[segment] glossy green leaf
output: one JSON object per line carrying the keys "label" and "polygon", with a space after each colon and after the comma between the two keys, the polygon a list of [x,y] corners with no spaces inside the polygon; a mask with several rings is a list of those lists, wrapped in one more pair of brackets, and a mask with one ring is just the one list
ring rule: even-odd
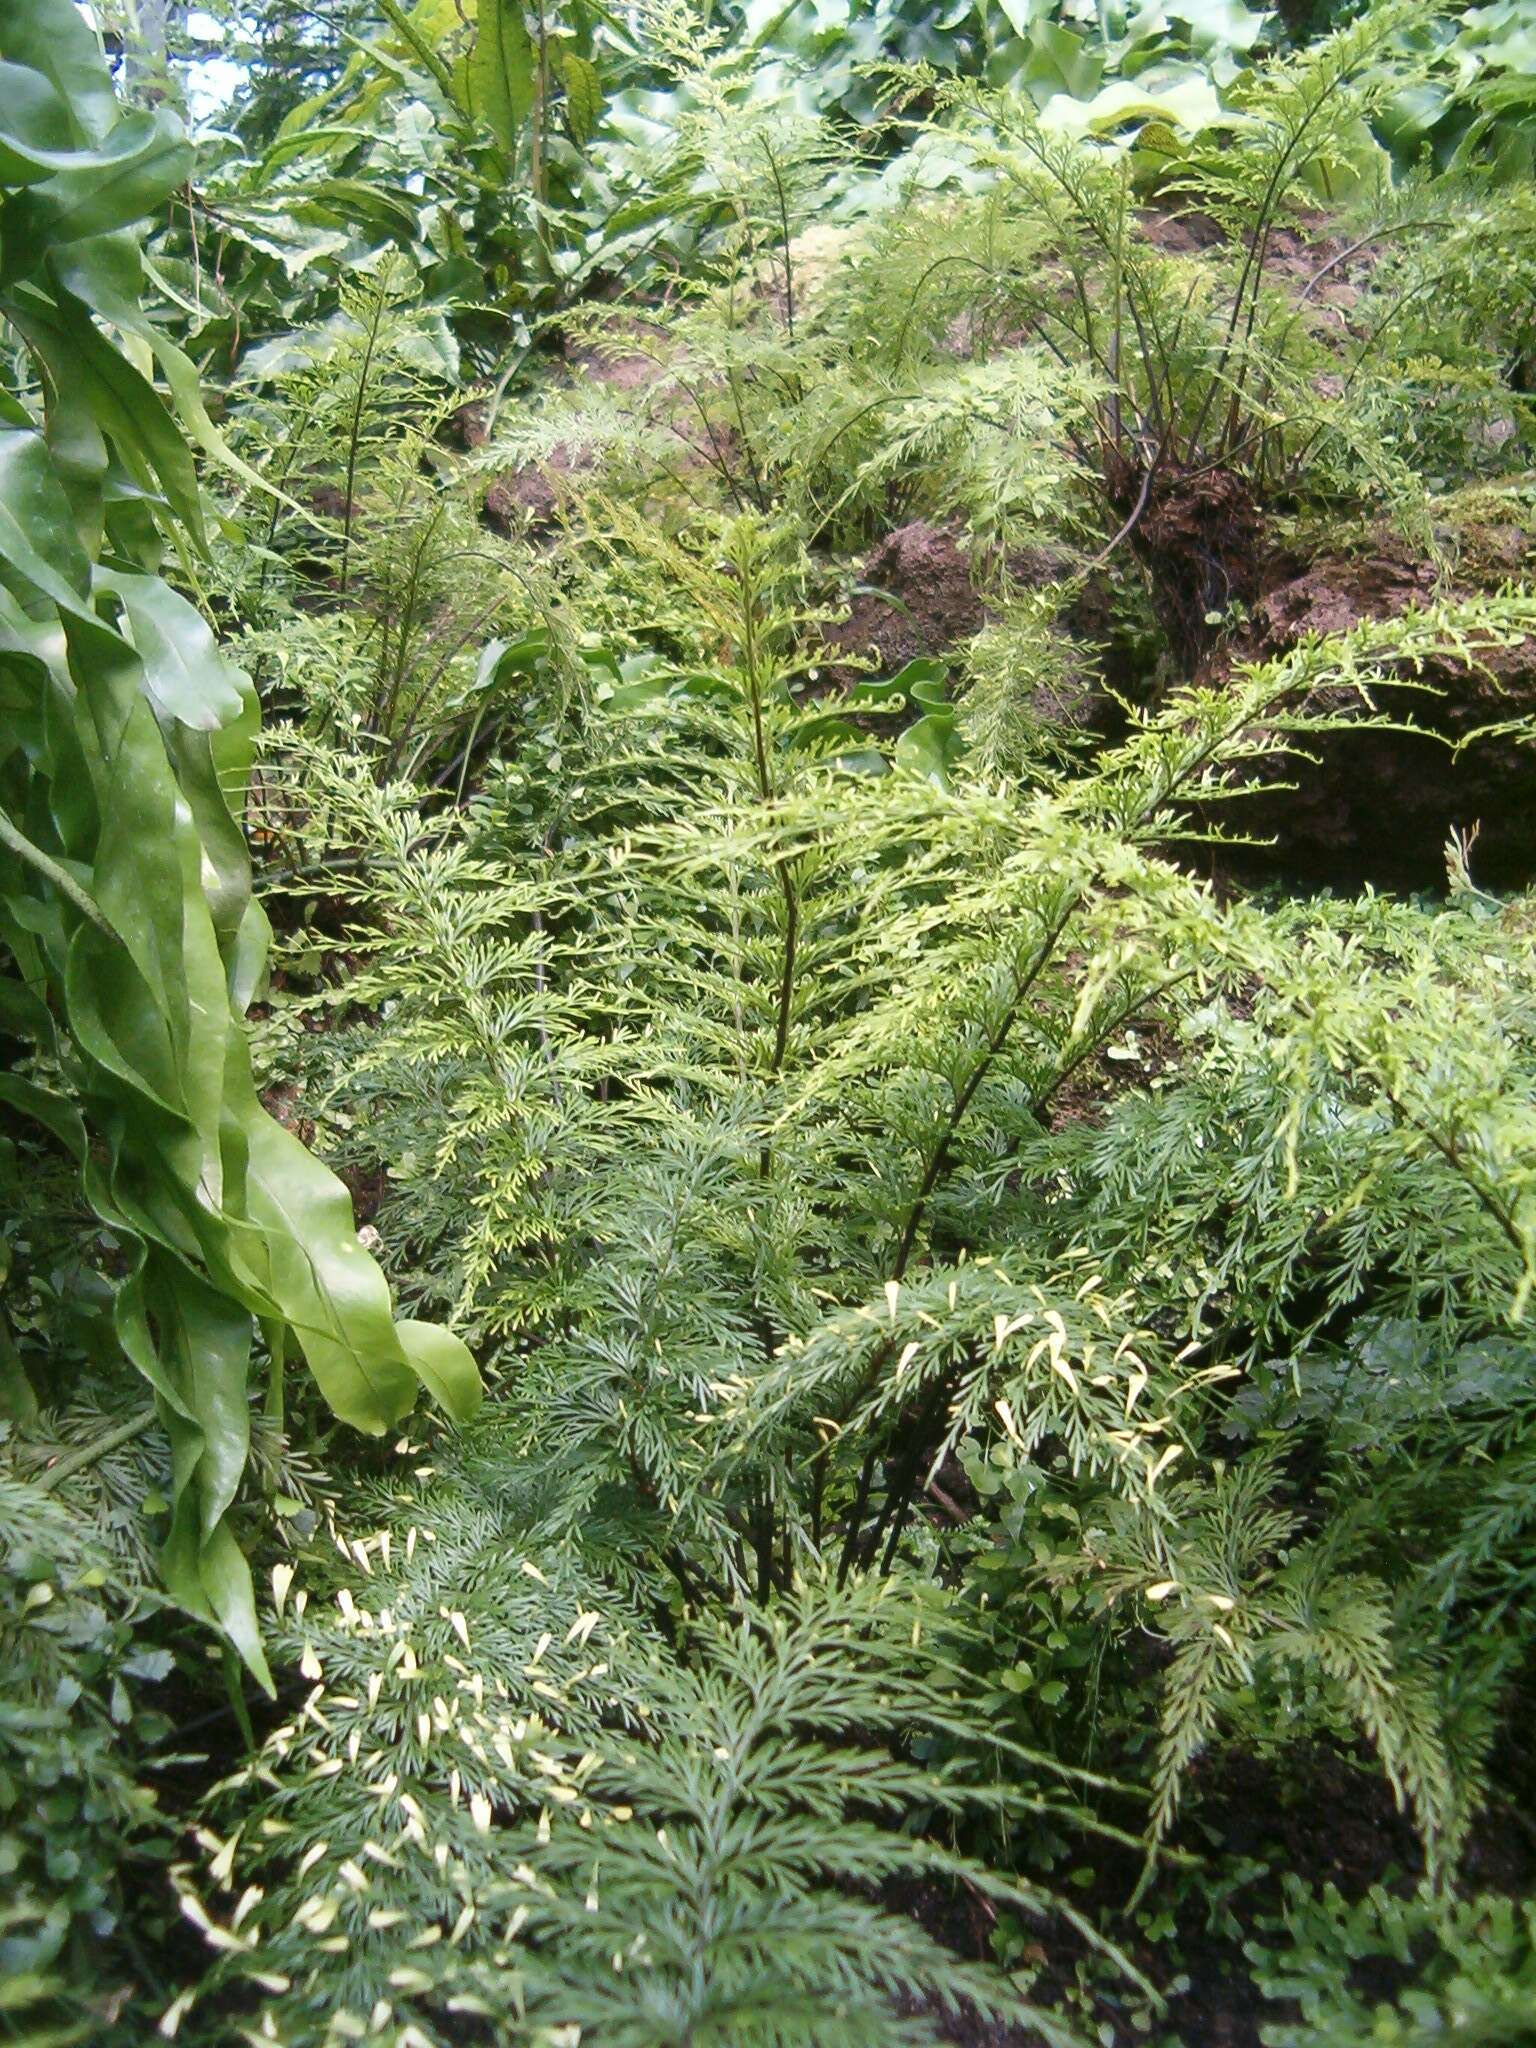
{"label": "glossy green leaf", "polygon": [[[192,364],[139,311],[141,259],[123,230],[185,175],[187,147],[169,114],[116,120],[93,44],[86,66],[76,11],[61,0],[26,0],[0,17],[8,134],[26,150],[61,141],[69,162],[43,179],[0,139],[0,226],[27,269],[0,292],[0,313],[36,360],[49,401],[45,435],[7,404],[0,439],[0,753],[9,823],[0,845],[0,937],[21,975],[0,980],[0,1019],[47,1044],[52,1040],[74,1100],[46,1093],[17,1075],[0,1076],[0,1098],[54,1130],[80,1160],[86,1196],[123,1248],[113,1314],[120,1347],[152,1388],[172,1457],[171,1517],[162,1566],[172,1594],[217,1627],[268,1687],[248,1567],[230,1520],[249,1452],[249,1375],[256,1318],[281,1356],[290,1335],[338,1417],[376,1434],[400,1419],[425,1383],[456,1418],[471,1413],[479,1392],[474,1364],[459,1340],[423,1324],[395,1326],[388,1284],[357,1238],[346,1188],[260,1105],[241,1020],[259,976],[267,933],[232,804],[246,786],[255,724],[255,695],[191,604],[152,574],[92,562],[103,531],[153,503],[178,540],[201,541],[197,476],[175,415],[96,321],[140,334],[154,350],[180,416],[216,458],[258,484],[208,421]],[[69,102],[63,126],[51,96]]]}
{"label": "glossy green leaf", "polygon": [[97,142],[117,120],[118,109],[110,78],[103,64],[96,38],[73,0],[9,0],[0,10],[0,59],[29,68],[51,83],[67,106],[72,126],[83,143]]}
{"label": "glossy green leaf", "polygon": [[70,504],[42,437],[35,432],[0,431],[0,573],[21,595],[29,585],[60,607],[71,608],[85,601],[90,586],[90,565],[77,540]]}
{"label": "glossy green leaf", "polygon": [[159,486],[175,516],[201,540],[201,514],[194,466],[186,444],[153,385],[101,333],[82,304],[60,291],[52,308],[10,306],[9,317],[38,357],[49,366],[58,393],[54,409],[68,425],[71,441],[85,443],[89,425],[106,437],[141,483]]}
{"label": "glossy green leaf", "polygon": [[7,184],[21,186],[45,179],[70,160],[70,124],[67,106],[55,88],[37,71],[0,60],[0,176]]}
{"label": "glossy green leaf", "polygon": [[413,1320],[402,1320],[395,1325],[397,1337],[411,1366],[441,1408],[459,1423],[471,1420],[481,1404],[483,1391],[474,1361],[463,1342],[441,1326]]}
{"label": "glossy green leaf", "polygon": [[186,181],[191,165],[191,150],[175,117],[164,108],[152,115],[128,116],[114,128],[106,142],[32,190],[28,231],[45,244],[57,246],[118,229],[140,221]]}

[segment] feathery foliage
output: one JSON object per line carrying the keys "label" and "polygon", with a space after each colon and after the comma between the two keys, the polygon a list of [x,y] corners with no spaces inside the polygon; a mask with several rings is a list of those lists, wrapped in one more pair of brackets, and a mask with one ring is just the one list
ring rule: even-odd
{"label": "feathery foliage", "polygon": [[[190,164],[167,115],[119,116],[76,9],[28,0],[5,30],[4,201],[7,703],[3,1102],[42,1121],[0,1133],[0,1626],[13,1672],[0,1718],[6,2039],[556,2047],[1203,2038],[1216,1965],[1330,2037],[1501,2036],[1530,1976],[1515,1874],[1494,1898],[1484,1846],[1528,1788],[1536,1247],[1536,931],[1527,897],[1484,888],[1478,805],[1515,874],[1536,603],[1528,586],[1530,192],[1487,169],[1407,167],[1379,139],[1445,82],[1450,14],[1386,0],[1317,38],[1238,7],[1109,11],[1093,48],[1071,9],[959,35],[943,68],[915,0],[816,27],[660,5],[618,18],[390,5],[280,113],[258,77],[229,137]],[[1423,896],[1306,893],[1286,864],[1298,829],[1411,799],[1434,732],[1447,737],[1445,886]],[[1324,1845],[1294,1824],[1324,1796],[1353,1809]],[[1380,1974],[1392,2011],[1368,2017],[1349,1949]],[[248,1705],[231,1639],[273,1692]],[[159,209],[148,264],[121,230]],[[444,1412],[408,1416],[417,1376]]]}

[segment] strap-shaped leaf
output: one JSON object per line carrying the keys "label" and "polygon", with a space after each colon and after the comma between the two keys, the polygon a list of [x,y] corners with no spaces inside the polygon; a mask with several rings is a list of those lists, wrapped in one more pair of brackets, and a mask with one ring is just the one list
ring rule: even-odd
{"label": "strap-shaped leaf", "polygon": [[176,119],[167,109],[152,115],[131,116],[121,121],[98,148],[81,153],[78,159],[30,192],[23,220],[39,246],[53,248],[135,224],[185,182],[191,167],[191,151]]}
{"label": "strap-shaped leaf", "polygon": [[[161,399],[140,372],[109,342],[80,302],[61,290],[44,309],[32,297],[6,308],[7,316],[48,371],[55,395],[53,416],[66,422],[71,443],[82,447],[104,435],[136,483],[163,494],[172,513],[195,540],[202,540],[202,522],[194,467],[189,450]],[[105,457],[74,465],[76,487],[88,489],[106,477]]]}
{"label": "strap-shaped leaf", "polygon": [[603,97],[598,70],[591,60],[568,48],[561,56],[561,72],[566,90],[565,111],[566,121],[572,140],[583,148],[596,131],[602,113]]}
{"label": "strap-shaped leaf", "polygon": [[533,107],[536,87],[537,61],[519,0],[478,0],[476,37],[468,64],[468,80],[473,111],[490,129],[508,155],[514,152]]}
{"label": "strap-shaped leaf", "polygon": [[59,0],[9,0],[0,11],[0,58],[33,71],[53,86],[67,107],[73,136],[82,147],[100,141],[120,117],[111,80],[102,60],[95,35],[78,8]]}
{"label": "strap-shaped leaf", "polygon": [[45,180],[70,161],[72,136],[67,104],[48,80],[30,68],[0,61],[0,175],[7,184],[19,186]]}
{"label": "strap-shaped leaf", "polygon": [[259,979],[268,928],[252,895],[248,851],[229,805],[247,777],[257,708],[248,680],[224,660],[205,621],[157,576],[96,564],[109,486],[136,493],[178,537],[200,540],[197,476],[177,422],[151,383],[115,347],[97,318],[150,340],[182,414],[215,447],[190,364],[142,319],[140,254],[123,232],[186,174],[187,150],[170,116],[115,118],[99,60],[71,0],[16,0],[0,13],[0,251],[0,311],[37,361],[49,404],[46,436],[7,405],[0,435],[0,936],[18,974],[0,980],[0,1021],[37,1037],[64,1066],[73,1103],[6,1075],[0,1098],[49,1126],[80,1159],[85,1194],[125,1247],[114,1320],[124,1354],[151,1385],[173,1455],[173,1502],[163,1570],[174,1596],[217,1626],[267,1685],[248,1566],[233,1524],[249,1449],[249,1374],[257,1320],[279,1353],[291,1334],[335,1414],[367,1432],[384,1432],[409,1409],[422,1383],[458,1419],[473,1413],[480,1387],[470,1354],[449,1332],[394,1318],[386,1280],[357,1238],[346,1188],[261,1106],[241,1019]]}

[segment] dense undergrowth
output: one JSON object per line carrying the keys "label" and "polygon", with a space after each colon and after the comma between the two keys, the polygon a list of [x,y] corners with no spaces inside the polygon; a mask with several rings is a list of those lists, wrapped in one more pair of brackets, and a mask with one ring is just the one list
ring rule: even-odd
{"label": "dense undergrowth", "polygon": [[66,0],[22,0],[0,17],[0,1105],[0,2041],[702,2045],[1525,2041],[1536,1987],[1528,1744],[1536,1612],[1536,914],[1533,910],[1535,216],[1520,52],[1530,8],[1030,8],[755,15],[338,6],[329,41],[284,7],[256,26],[229,121],[188,150],[135,15],[115,92],[92,29]]}

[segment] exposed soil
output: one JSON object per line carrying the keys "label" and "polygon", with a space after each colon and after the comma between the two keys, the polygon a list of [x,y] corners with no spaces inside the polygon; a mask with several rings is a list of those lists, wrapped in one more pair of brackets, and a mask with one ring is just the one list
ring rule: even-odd
{"label": "exposed soil", "polygon": [[[1379,710],[1392,719],[1412,722],[1416,731],[1355,729],[1323,735],[1308,743],[1318,760],[1275,764],[1295,788],[1253,796],[1222,810],[1234,825],[1275,839],[1272,861],[1289,873],[1346,887],[1368,882],[1391,887],[1433,887],[1443,879],[1447,834],[1478,828],[1473,871],[1491,887],[1520,887],[1536,873],[1536,748],[1509,739],[1472,739],[1486,727],[1536,713],[1536,641],[1510,648],[1493,650],[1474,663],[1442,662],[1379,692]],[[1442,594],[1434,565],[1412,559],[1400,543],[1384,538],[1373,551],[1353,557],[1326,557],[1274,582],[1255,609],[1250,627],[1233,651],[1260,659],[1284,653],[1309,635],[1340,633],[1362,619],[1391,617]],[[1519,553],[1523,538],[1515,530],[1492,550]]]}
{"label": "exposed soil", "polygon": [[1194,668],[1213,641],[1224,613],[1234,604],[1248,604],[1257,593],[1264,524],[1250,486],[1230,469],[1203,466],[1188,471],[1164,464],[1148,483],[1145,472],[1126,465],[1110,481],[1110,504],[1121,519],[1137,518],[1129,543],[1148,573],[1154,608],[1175,654],[1186,667]]}
{"label": "exposed soil", "polygon": [[[1298,214],[1290,223],[1272,226],[1261,253],[1265,274],[1293,287],[1307,289],[1316,303],[1347,308],[1355,304],[1356,292],[1348,279],[1370,269],[1376,258],[1375,243],[1348,241],[1331,232],[1328,215],[1318,212]],[[1140,211],[1137,219],[1147,241],[1168,255],[1197,257],[1224,242],[1221,227],[1208,216],[1194,209],[1166,211],[1154,205]]]}
{"label": "exposed soil", "polygon": [[1114,1053],[1132,1053],[1133,1057],[1111,1057],[1109,1051],[1086,1062],[1066,1079],[1051,1098],[1048,1114],[1051,1127],[1059,1131],[1066,1124],[1094,1121],[1102,1117],[1119,1097],[1133,1088],[1146,1088],[1177,1061],[1178,1043],[1167,1026],[1155,1018],[1139,1018],[1121,1037]]}
{"label": "exposed soil", "polygon": [[470,453],[484,445],[488,437],[489,402],[487,397],[472,397],[448,414],[442,425],[440,437],[446,445],[461,452]]}
{"label": "exposed soil", "polygon": [[631,391],[645,388],[664,374],[665,366],[654,353],[636,352],[624,354],[589,348],[579,348],[569,352],[565,359],[567,371],[572,380],[602,383],[621,391]]}
{"label": "exposed soil", "polygon": [[482,519],[487,526],[506,537],[529,537],[548,532],[556,523],[565,495],[562,479],[578,474],[587,465],[579,458],[572,458],[565,449],[556,447],[544,463],[506,472],[491,481],[482,500]]}
{"label": "exposed soil", "polygon": [[[482,501],[482,519],[489,528],[506,536],[537,537],[554,527],[565,496],[562,481],[589,467],[586,457],[557,446],[545,461],[502,473],[491,480]],[[666,366],[653,355],[637,351],[623,355],[586,347],[570,350],[564,360],[565,380],[605,384],[620,392],[640,391],[663,375]],[[468,450],[483,446],[488,438],[485,404],[476,400],[450,416],[451,438]]]}
{"label": "exposed soil", "polygon": [[363,513],[363,507],[354,500],[349,502],[345,491],[340,485],[320,482],[310,486],[303,495],[310,508],[321,517],[342,521],[350,517],[355,520]]}
{"label": "exposed soil", "polygon": [[[951,533],[919,520],[891,532],[868,554],[848,616],[829,638],[830,648],[846,657],[873,661],[879,674],[888,676],[919,655],[942,655],[980,630],[986,619],[985,606],[973,587],[969,564]],[[832,671],[836,680],[855,682],[861,672],[850,666]]]}
{"label": "exposed soil", "polygon": [[[1349,887],[1432,888],[1443,883],[1448,834],[1475,830],[1473,873],[1490,888],[1518,887],[1536,876],[1536,745],[1473,736],[1516,718],[1536,716],[1536,640],[1466,662],[1442,661],[1377,692],[1377,707],[1398,729],[1357,725],[1307,741],[1317,759],[1274,757],[1272,776],[1289,785],[1221,806],[1224,827],[1271,843],[1235,855],[1233,871]],[[1448,595],[1469,595],[1529,569],[1529,538],[1517,527],[1481,529],[1450,588],[1438,568],[1386,533],[1361,552],[1306,558],[1265,553],[1263,522],[1242,481],[1217,469],[1158,482],[1132,542],[1149,572],[1161,620],[1184,670],[1215,678],[1234,659],[1270,659],[1310,636],[1342,633],[1362,619],[1388,618]],[[867,670],[888,676],[919,655],[943,656],[981,629],[989,616],[954,534],[919,520],[889,533],[867,556],[848,615],[829,637],[828,681],[848,688]],[[1041,714],[1113,737],[1123,714],[1088,665],[1071,701],[1040,703]],[[1061,623],[1086,643],[1106,644],[1109,595],[1092,580]],[[1207,617],[1238,600],[1249,608],[1247,626],[1213,658]],[[1051,582],[1068,570],[1052,558],[1021,558],[1009,565],[1020,583]],[[1142,694],[1138,676],[1106,672],[1105,681],[1123,697]],[[1358,700],[1342,692],[1334,709],[1353,712]]]}
{"label": "exposed soil", "polygon": [[1136,218],[1148,242],[1166,254],[1180,256],[1197,255],[1219,244],[1223,239],[1220,227],[1208,216],[1193,209],[1170,211],[1155,205],[1138,210]]}

